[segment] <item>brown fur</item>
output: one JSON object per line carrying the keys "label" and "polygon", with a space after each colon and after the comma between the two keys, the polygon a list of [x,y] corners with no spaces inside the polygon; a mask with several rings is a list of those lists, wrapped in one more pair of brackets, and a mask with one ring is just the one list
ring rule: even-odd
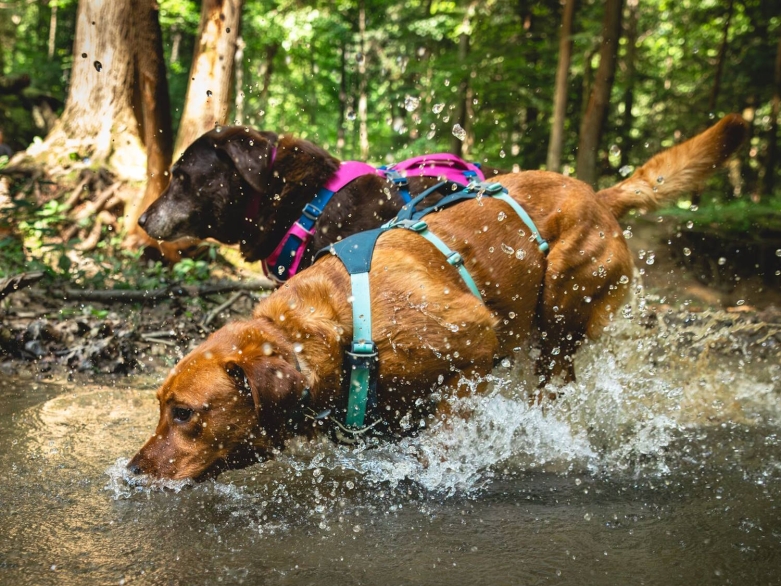
{"label": "brown fur", "polygon": [[[572,355],[585,336],[595,337],[624,300],[632,273],[632,261],[617,218],[629,207],[649,204],[648,192],[657,195],[652,203],[673,194],[668,190],[654,192],[650,181],[666,171],[667,180],[681,188],[703,178],[702,166],[691,157],[725,158],[726,135],[735,131],[737,119],[729,119],[700,136],[652,160],[624,184],[637,189],[595,193],[585,183],[541,170],[496,178],[529,213],[551,247],[547,258],[539,251],[528,230],[507,204],[490,198],[465,202],[426,217],[430,229],[461,254],[485,301],[475,298],[441,253],[415,233],[396,229],[381,236],[376,246],[370,277],[373,335],[379,351],[378,411],[392,429],[435,391],[445,394],[459,392],[459,378],[487,374],[497,359],[537,342],[542,352],[536,368],[543,382],[557,375],[573,380]],[[158,392],[161,414],[157,431],[129,464],[131,470],[169,478],[202,477],[268,457],[293,434],[312,432],[312,427],[296,422],[303,388],[310,388],[312,409],[318,411],[343,404],[342,360],[353,331],[349,277],[338,259],[327,256],[259,303],[252,320],[228,324],[177,364]],[[174,422],[175,407],[191,409],[194,415],[186,422]]]}

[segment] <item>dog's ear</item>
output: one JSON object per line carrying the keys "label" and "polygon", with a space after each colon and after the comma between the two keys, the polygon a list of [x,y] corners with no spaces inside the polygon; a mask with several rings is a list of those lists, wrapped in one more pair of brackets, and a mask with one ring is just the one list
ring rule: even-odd
{"label": "dog's ear", "polygon": [[226,134],[221,142],[216,142],[217,148],[226,154],[232,161],[239,175],[256,191],[264,191],[267,177],[265,172],[270,166],[272,162],[272,156],[278,137],[276,133],[266,131],[262,132],[251,130],[246,131],[242,130],[238,132]]}
{"label": "dog's ear", "polygon": [[235,381],[237,388],[251,396],[260,425],[269,433],[273,435],[282,428],[300,404],[305,385],[303,375],[280,356],[274,355],[230,361],[226,365],[226,372]]}

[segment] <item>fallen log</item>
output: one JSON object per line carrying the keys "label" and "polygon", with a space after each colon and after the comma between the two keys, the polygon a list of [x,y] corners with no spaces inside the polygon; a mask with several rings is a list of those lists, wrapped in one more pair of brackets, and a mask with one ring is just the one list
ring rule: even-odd
{"label": "fallen log", "polygon": [[43,272],[28,272],[0,279],[0,299],[2,299],[16,291],[22,288],[29,286],[43,278],[44,274]]}
{"label": "fallen log", "polygon": [[133,290],[127,289],[93,290],[65,289],[62,294],[64,300],[108,302],[156,301],[179,297],[200,297],[222,293],[241,291],[267,291],[275,288],[274,283],[267,279],[257,279],[257,280],[238,282],[227,282],[194,286],[182,285],[177,284],[162,288],[150,290]]}

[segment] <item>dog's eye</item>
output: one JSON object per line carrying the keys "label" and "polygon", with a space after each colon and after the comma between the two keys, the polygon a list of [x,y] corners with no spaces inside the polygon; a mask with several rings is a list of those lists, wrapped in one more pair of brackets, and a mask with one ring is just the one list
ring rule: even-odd
{"label": "dog's eye", "polygon": [[173,407],[172,413],[174,421],[182,423],[189,421],[193,414],[193,410],[188,408],[178,407]]}

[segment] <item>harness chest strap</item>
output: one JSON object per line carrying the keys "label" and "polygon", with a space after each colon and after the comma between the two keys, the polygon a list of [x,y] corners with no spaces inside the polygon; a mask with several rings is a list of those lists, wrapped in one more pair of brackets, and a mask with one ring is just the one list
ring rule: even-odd
{"label": "harness chest strap", "polygon": [[[441,183],[421,194],[400,212],[398,217],[380,228],[357,234],[318,252],[318,257],[328,252],[335,254],[344,265],[351,277],[351,289],[353,308],[353,339],[351,350],[347,352],[347,361],[350,368],[350,376],[345,423],[347,429],[359,434],[363,428],[367,411],[377,406],[375,374],[378,362],[377,348],[372,339],[369,273],[376,241],[383,232],[396,228],[408,229],[423,236],[445,255],[448,262],[457,268],[461,277],[475,296],[482,301],[482,297],[473,279],[466,269],[458,252],[450,250],[440,238],[428,230],[427,224],[420,218],[438,206],[416,213],[414,205],[440,187]],[[541,236],[534,223],[522,207],[515,202],[499,184],[473,185],[461,193],[461,198],[452,197],[450,203],[476,198],[480,192],[507,202],[530,229],[543,253],[547,253],[549,245]]]}

